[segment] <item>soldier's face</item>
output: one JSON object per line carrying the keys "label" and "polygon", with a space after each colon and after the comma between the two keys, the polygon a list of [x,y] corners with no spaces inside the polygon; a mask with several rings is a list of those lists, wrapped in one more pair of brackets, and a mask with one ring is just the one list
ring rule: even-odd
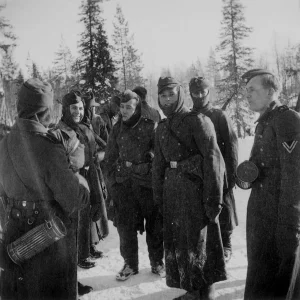
{"label": "soldier's face", "polygon": [[261,82],[261,76],[257,76],[253,78],[247,83],[246,90],[246,96],[251,110],[257,112],[261,114],[265,112],[272,100],[269,93],[269,89],[264,88]]}
{"label": "soldier's face", "polygon": [[177,87],[175,87],[171,89],[167,89],[163,91],[159,94],[159,100],[161,105],[166,107],[170,106],[175,103],[178,99],[178,91]]}
{"label": "soldier's face", "polygon": [[82,119],[84,115],[84,106],[82,101],[79,101],[81,102],[75,104],[71,104],[69,108],[70,108],[70,113],[74,122],[77,123],[79,123]]}
{"label": "soldier's face", "polygon": [[122,120],[125,121],[127,121],[134,113],[136,109],[137,104],[137,100],[136,99],[132,99],[127,102],[123,103],[120,104],[120,111],[122,116]]}

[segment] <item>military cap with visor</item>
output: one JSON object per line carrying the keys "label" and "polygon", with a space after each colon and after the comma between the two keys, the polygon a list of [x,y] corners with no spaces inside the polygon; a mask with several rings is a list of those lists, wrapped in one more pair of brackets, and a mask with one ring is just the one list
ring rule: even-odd
{"label": "military cap with visor", "polygon": [[265,69],[251,69],[242,75],[242,79],[245,83],[246,84],[253,78],[257,76],[264,75],[270,75],[274,76],[274,74],[269,71]]}
{"label": "military cap with visor", "polygon": [[158,83],[158,94],[159,94],[163,91],[167,89],[171,89],[177,86],[180,86],[180,84],[175,78],[171,77],[160,77]]}
{"label": "military cap with visor", "polygon": [[73,104],[76,104],[81,102],[85,103],[82,97],[81,91],[73,90],[68,93],[62,98],[62,105],[63,107],[67,107]]}

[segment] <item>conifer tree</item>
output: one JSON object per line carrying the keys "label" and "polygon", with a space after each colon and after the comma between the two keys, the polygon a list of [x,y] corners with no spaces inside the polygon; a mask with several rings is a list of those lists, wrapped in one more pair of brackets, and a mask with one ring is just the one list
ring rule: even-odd
{"label": "conifer tree", "polygon": [[[9,23],[7,19],[2,16],[0,16],[0,49],[2,53],[0,53],[1,54],[6,53],[7,51],[10,47],[14,47],[15,45],[16,36],[15,35],[12,31],[12,27]],[[5,5],[1,4],[0,5],[0,13],[5,7]]]}
{"label": "conifer tree", "polygon": [[107,35],[104,29],[104,21],[101,17],[102,12],[99,3],[100,1],[92,1],[82,1],[81,7],[80,20],[84,26],[84,30],[81,34],[81,38],[79,43],[80,55],[79,59],[76,62],[76,68],[80,68],[80,76],[83,83],[82,88],[83,90],[92,89],[99,101],[102,100],[107,101],[107,100],[115,90],[116,81],[117,81],[114,75],[115,69],[114,63],[110,54],[111,47],[108,43]]}
{"label": "conifer tree", "polygon": [[32,76],[30,77],[35,78],[37,78],[41,80],[42,80],[42,77],[38,67],[36,63],[34,61],[32,64]]}
{"label": "conifer tree", "polygon": [[67,46],[65,41],[63,37],[61,37],[61,41],[58,50],[55,54],[56,56],[54,62],[54,67],[53,71],[56,76],[64,77],[64,81],[65,80],[72,77],[72,66],[74,62],[74,60],[72,56],[70,48]]}
{"label": "conifer tree", "polygon": [[221,41],[217,49],[221,58],[219,66],[223,74],[222,78],[218,84],[219,102],[224,110],[230,105],[233,112],[236,124],[238,136],[242,137],[242,128],[245,135],[247,125],[245,116],[250,114],[243,93],[244,92],[241,80],[242,74],[251,67],[253,63],[252,54],[253,50],[243,44],[246,37],[248,37],[252,29],[245,24],[244,7],[240,2],[240,0],[223,0],[223,19],[221,22]]}
{"label": "conifer tree", "polygon": [[132,89],[138,85],[145,85],[145,80],[142,75],[143,64],[142,63],[141,58],[137,50],[134,46],[134,36],[129,34],[129,30],[128,23],[125,19],[121,8],[118,4],[116,11],[114,26],[114,31],[113,35],[114,47],[113,46],[114,54],[114,58],[116,65],[118,69],[117,74],[119,82],[119,90]]}

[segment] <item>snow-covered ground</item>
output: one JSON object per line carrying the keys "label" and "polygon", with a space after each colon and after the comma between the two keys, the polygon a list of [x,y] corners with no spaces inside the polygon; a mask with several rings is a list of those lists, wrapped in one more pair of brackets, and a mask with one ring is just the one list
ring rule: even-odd
{"label": "snow-covered ground", "polygon": [[[172,299],[186,293],[182,289],[168,288],[165,283],[165,279],[151,273],[146,244],[145,234],[139,236],[139,274],[133,276],[126,281],[120,282],[115,280],[115,275],[123,267],[123,261],[119,251],[119,240],[117,231],[110,221],[110,233],[108,237],[98,245],[98,249],[104,251],[107,257],[100,259],[96,261],[97,265],[93,269],[85,270],[78,267],[79,280],[83,283],[92,286],[94,290],[88,294],[80,297],[81,300],[125,300],[133,299],[144,300],[165,300]],[[245,232],[247,203],[250,191],[245,191],[235,187],[234,191],[239,219],[239,226],[234,230],[232,242],[233,242],[233,255],[231,261],[227,264],[228,276],[228,280],[216,284],[216,300],[238,300],[243,298],[247,264],[246,249],[246,236]],[[253,143],[253,138],[248,138],[239,140],[239,160],[241,162],[249,158],[249,154]]]}

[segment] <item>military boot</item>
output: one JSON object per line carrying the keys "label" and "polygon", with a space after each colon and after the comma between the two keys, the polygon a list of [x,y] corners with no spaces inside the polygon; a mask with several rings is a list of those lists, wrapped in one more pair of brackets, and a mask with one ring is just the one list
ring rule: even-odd
{"label": "military boot", "polygon": [[95,267],[96,263],[95,265],[95,262],[90,261],[90,258],[85,258],[87,259],[80,259],[78,262],[78,266],[82,268],[87,269],[94,267]]}
{"label": "military boot", "polygon": [[104,256],[104,255],[102,251],[97,250],[95,245],[91,245],[90,250],[90,255],[91,259],[96,259],[105,257]]}

